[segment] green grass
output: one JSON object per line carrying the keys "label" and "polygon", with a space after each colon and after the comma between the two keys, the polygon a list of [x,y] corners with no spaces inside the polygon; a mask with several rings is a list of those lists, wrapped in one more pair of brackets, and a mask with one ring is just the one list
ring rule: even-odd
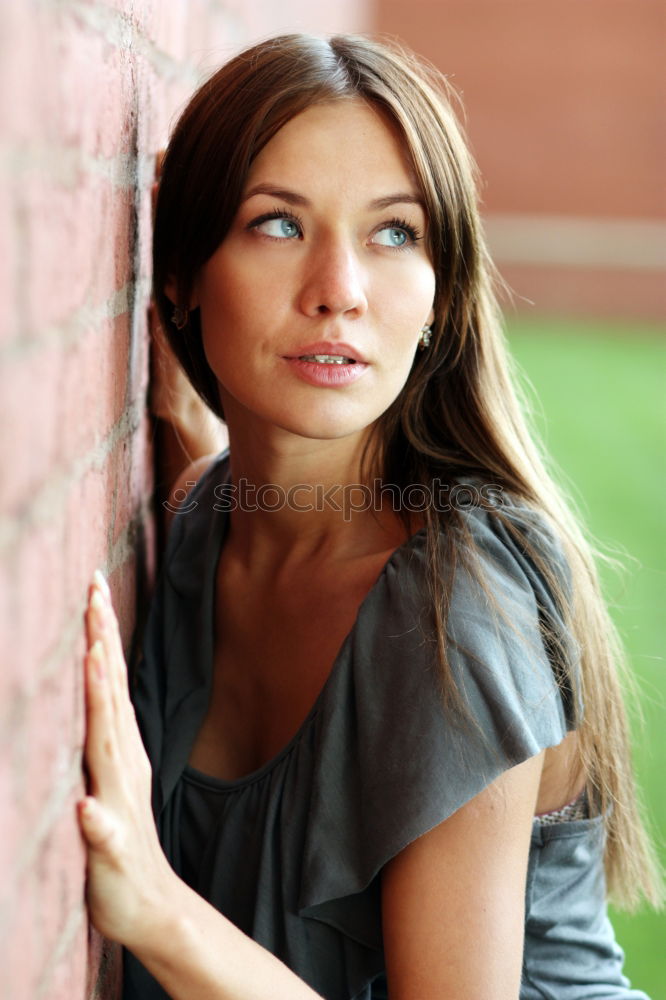
{"label": "green grass", "polygon": [[[663,522],[666,505],[666,344],[662,331],[648,326],[514,319],[508,323],[511,350],[536,391],[535,419],[549,450],[561,472],[560,480],[575,499],[592,534],[606,551],[621,554],[628,571],[620,576],[604,569],[602,576],[612,612],[627,647],[632,669],[637,678],[644,724],[640,724],[638,706],[631,705],[636,767],[654,832],[661,831],[661,857],[666,861],[663,835],[666,830],[666,691],[664,649],[666,606],[666,549]],[[634,915],[611,913],[619,941],[627,954],[625,970],[634,987],[645,990],[653,1000],[666,1000],[666,917],[647,908]]]}

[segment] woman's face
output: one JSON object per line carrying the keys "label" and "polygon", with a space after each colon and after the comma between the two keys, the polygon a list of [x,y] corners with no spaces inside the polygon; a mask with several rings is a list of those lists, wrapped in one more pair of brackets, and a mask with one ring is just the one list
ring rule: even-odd
{"label": "woman's face", "polygon": [[236,217],[226,238],[199,273],[191,306],[200,306],[204,346],[209,364],[217,377],[226,419],[254,419],[307,438],[330,439],[363,434],[396,398],[409,375],[423,325],[431,321],[436,278],[426,249],[426,218],[420,192],[398,136],[375,109],[359,99],[313,106],[287,123],[260,152],[251,168]]}

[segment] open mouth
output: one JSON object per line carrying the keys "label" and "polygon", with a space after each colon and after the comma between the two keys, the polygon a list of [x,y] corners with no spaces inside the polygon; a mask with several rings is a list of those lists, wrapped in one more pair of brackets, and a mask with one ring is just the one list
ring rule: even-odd
{"label": "open mouth", "polygon": [[349,364],[356,364],[355,359],[340,355],[318,354],[313,354],[311,355],[303,355],[299,356],[299,360],[324,364],[340,365]]}

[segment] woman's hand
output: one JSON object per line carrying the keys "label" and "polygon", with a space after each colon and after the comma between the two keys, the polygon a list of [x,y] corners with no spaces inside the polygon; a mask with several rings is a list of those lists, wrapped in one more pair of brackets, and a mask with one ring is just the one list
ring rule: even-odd
{"label": "woman's hand", "polygon": [[201,419],[201,415],[209,413],[202,400],[192,386],[171,348],[160,323],[155,304],[152,301],[149,307],[148,320],[151,342],[149,408],[153,416],[172,424],[180,429],[181,425],[187,429],[191,423]]}
{"label": "woman's hand", "polygon": [[90,793],[79,805],[79,818],[82,832],[88,846],[87,899],[92,922],[100,933],[129,947],[139,947],[177,877],[169,865],[160,846],[151,807],[151,767],[144,749],[129,695],[126,669],[118,627],[105,578],[97,571],[90,589],[86,620],[88,650],[85,660],[85,679],[87,726],[85,758],[90,780]]}
{"label": "woman's hand", "polygon": [[86,617],[88,648],[85,664],[86,680],[87,732],[85,751],[91,792],[79,805],[80,826],[88,846],[87,899],[92,922],[102,934],[129,947],[174,1000],[223,1000],[273,997],[277,1000],[317,1000],[317,995],[269,952],[254,942],[180,880],[170,867],[161,849],[151,809],[151,768],[144,749],[129,696],[127,675],[118,628],[105,578],[98,571],[91,586]]}

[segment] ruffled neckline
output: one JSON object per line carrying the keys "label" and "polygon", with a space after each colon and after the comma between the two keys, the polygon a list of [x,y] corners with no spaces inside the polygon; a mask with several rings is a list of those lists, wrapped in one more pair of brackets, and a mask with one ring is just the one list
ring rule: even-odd
{"label": "ruffled neckline", "polygon": [[[275,755],[259,767],[236,779],[225,779],[203,772],[189,764],[190,749],[183,773],[188,781],[219,792],[233,792],[260,781],[270,775],[278,766],[298,745],[318,714],[324,701],[333,687],[345,661],[348,648],[352,645],[367,607],[374,599],[391,567],[412,550],[416,543],[425,537],[426,529],[420,529],[395,548],[383,565],[374,582],[359,605],[353,624],[343,639],[324,682],[310,709],[292,737]],[[217,571],[229,523],[229,516],[227,512],[215,525],[205,559],[204,583],[202,593],[203,619],[206,641],[203,646],[205,661],[202,665],[204,674],[208,682],[210,695],[213,673],[215,604]],[[225,485],[230,482],[228,452],[222,454],[216,463],[206,472],[206,479],[212,476],[215,469],[224,468]]]}

